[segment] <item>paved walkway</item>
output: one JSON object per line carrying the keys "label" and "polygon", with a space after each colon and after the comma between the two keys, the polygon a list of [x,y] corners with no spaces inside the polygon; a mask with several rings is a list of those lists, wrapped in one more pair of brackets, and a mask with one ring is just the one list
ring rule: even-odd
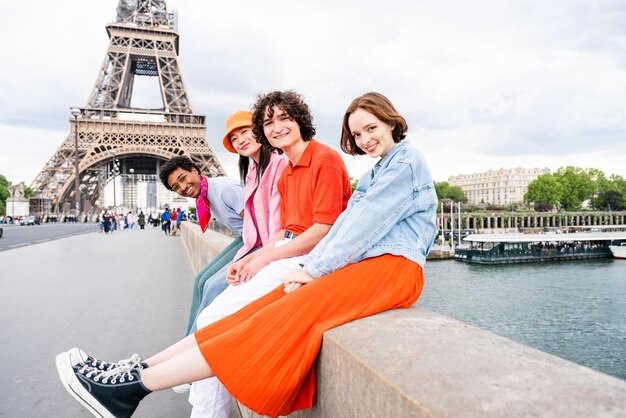
{"label": "paved walkway", "polygon": [[[101,359],[116,360],[129,357],[135,352],[147,357],[182,337],[186,326],[193,279],[180,237],[167,237],[160,231],[149,226],[146,230],[120,231],[108,236],[98,233],[90,233],[12,250],[0,252],[0,416],[16,418],[51,417],[91,417],[70,396],[60,384],[54,364],[55,355],[76,345]],[[190,408],[185,396],[169,390],[150,395],[137,411],[135,417],[163,417],[172,418],[189,416]]]}

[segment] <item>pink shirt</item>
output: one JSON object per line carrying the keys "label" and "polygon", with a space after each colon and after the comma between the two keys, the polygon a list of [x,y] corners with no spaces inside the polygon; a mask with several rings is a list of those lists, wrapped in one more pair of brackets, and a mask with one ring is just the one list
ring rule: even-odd
{"label": "pink shirt", "polygon": [[243,241],[243,246],[235,256],[235,260],[239,259],[255,247],[259,241],[264,245],[280,231],[280,196],[277,185],[280,176],[288,160],[286,156],[273,152],[258,185],[256,180],[257,164],[252,163],[247,174],[244,190],[244,214],[242,235]]}

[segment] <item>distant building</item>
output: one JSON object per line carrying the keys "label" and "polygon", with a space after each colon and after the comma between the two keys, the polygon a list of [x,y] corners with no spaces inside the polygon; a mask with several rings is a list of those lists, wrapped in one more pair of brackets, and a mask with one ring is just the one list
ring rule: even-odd
{"label": "distant building", "polygon": [[469,203],[477,204],[482,203],[504,206],[514,203],[523,203],[524,199],[524,195],[527,191],[529,184],[539,176],[550,172],[548,168],[513,168],[509,169],[490,170],[486,172],[469,174],[465,174],[449,177],[448,182],[450,186],[460,186],[468,198]]}

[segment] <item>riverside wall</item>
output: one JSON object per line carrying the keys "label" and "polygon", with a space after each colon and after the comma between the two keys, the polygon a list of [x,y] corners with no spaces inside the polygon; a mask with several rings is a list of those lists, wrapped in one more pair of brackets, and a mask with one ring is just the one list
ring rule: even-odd
{"label": "riverside wall", "polygon": [[[422,308],[414,307],[390,311],[352,322],[326,332],[317,363],[318,397],[314,408],[293,413],[290,417],[303,418],[383,417],[388,418],[423,417],[545,417],[549,418],[626,417],[626,382]],[[233,239],[211,230],[202,235],[197,225],[185,221],[182,225],[182,237],[192,269],[196,272]],[[230,418],[258,418],[256,414],[241,405],[233,404]]]}
{"label": "riverside wall", "polygon": [[[513,230],[519,231],[530,230],[542,230],[559,229],[563,231],[588,229],[592,227],[597,227],[626,226],[626,212],[545,212],[508,212],[462,212],[460,216],[461,229],[469,229],[487,233],[507,232]],[[459,216],[456,212],[452,217],[450,213],[444,213],[443,220],[443,230],[450,230],[452,223],[451,219],[454,218],[454,228],[459,229]]]}

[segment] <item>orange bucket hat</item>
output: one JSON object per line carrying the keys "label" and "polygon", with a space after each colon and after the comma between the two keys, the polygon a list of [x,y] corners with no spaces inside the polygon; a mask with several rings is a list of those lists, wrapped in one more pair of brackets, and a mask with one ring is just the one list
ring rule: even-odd
{"label": "orange bucket hat", "polygon": [[226,149],[232,153],[237,153],[237,152],[232,145],[229,137],[231,133],[235,130],[239,128],[248,126],[252,126],[252,114],[247,111],[238,111],[229,117],[226,122],[226,133],[223,139],[223,144]]}

